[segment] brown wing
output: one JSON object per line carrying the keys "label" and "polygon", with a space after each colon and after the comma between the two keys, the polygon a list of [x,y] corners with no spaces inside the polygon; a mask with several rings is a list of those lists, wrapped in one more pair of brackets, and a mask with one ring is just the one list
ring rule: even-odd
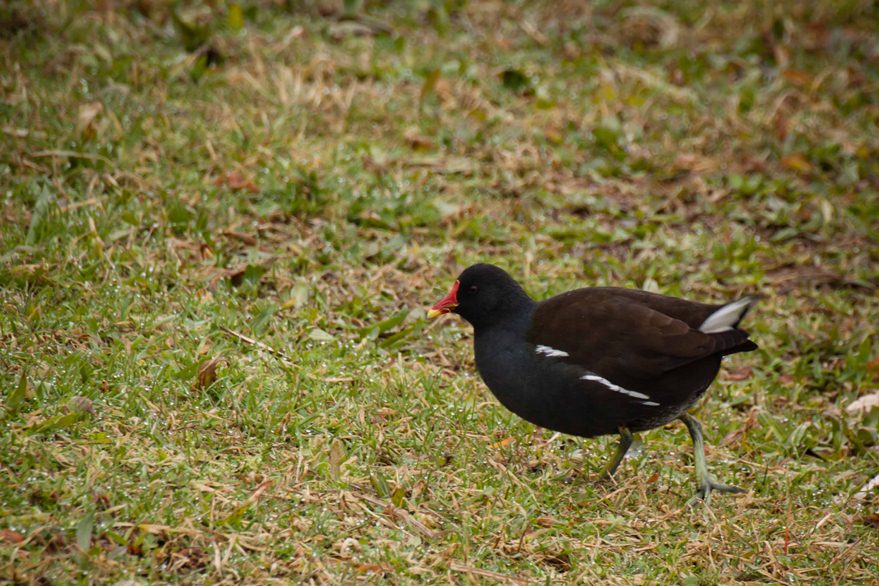
{"label": "brown wing", "polygon": [[679,300],[637,291],[589,288],[569,292],[545,301],[537,307],[528,335],[530,343],[552,347],[567,354],[562,360],[603,376],[613,375],[618,382],[651,380],[685,364],[719,353],[747,339],[745,332],[733,331],[722,335],[701,333],[696,327],[717,307]]}
{"label": "brown wing", "polygon": [[656,311],[684,322],[693,329],[698,329],[710,315],[724,305],[720,305],[701,303],[640,290],[611,287],[597,287],[571,291],[575,297],[588,290],[590,296],[610,296],[627,299],[636,304],[645,306]]}

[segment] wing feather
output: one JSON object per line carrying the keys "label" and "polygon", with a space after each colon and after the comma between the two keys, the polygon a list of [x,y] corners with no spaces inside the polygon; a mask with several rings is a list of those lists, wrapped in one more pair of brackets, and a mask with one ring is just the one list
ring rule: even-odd
{"label": "wing feather", "polygon": [[[700,332],[697,327],[716,310],[717,306],[687,302],[641,292],[631,295],[607,294],[607,289],[593,288],[573,291],[544,301],[536,311],[527,337],[531,343],[555,349],[558,353],[558,359],[604,376],[611,373],[620,381],[642,381],[654,379],[680,366],[726,351],[747,342],[747,334],[740,330],[725,331],[722,335]],[[655,307],[664,304],[679,315],[673,317]]]}

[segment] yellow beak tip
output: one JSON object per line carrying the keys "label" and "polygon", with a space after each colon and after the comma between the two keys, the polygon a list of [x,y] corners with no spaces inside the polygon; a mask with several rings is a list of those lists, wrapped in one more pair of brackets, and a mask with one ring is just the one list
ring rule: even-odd
{"label": "yellow beak tip", "polygon": [[427,318],[430,319],[434,319],[439,316],[445,313],[444,311],[431,308],[431,309],[428,310],[427,314]]}

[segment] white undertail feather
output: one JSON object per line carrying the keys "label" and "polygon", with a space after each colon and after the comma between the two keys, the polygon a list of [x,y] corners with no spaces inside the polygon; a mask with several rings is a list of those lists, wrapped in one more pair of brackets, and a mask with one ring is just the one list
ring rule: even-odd
{"label": "white undertail feather", "polygon": [[703,322],[699,328],[701,332],[709,334],[714,333],[718,333],[732,330],[737,323],[743,318],[752,304],[756,301],[756,297],[746,297],[725,305],[713,313]]}

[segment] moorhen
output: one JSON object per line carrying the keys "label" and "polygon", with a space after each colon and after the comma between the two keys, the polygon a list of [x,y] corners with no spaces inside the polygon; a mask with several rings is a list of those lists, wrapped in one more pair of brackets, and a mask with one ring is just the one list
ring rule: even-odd
{"label": "moorhen", "polygon": [[757,346],[738,325],[757,298],[749,296],[724,305],[705,304],[638,290],[609,287],[580,288],[536,303],[512,277],[501,268],[488,264],[475,264],[462,272],[448,294],[428,311],[430,319],[449,312],[457,313],[474,327],[475,363],[484,382],[506,408],[536,425],[571,435],[590,437],[619,433],[621,442],[602,476],[613,476],[632,443],[633,433],[659,427],[679,418],[686,425],[694,445],[699,497],[708,498],[711,491],[744,492],[738,488],[717,482],[707,470],[701,426],[687,411],[703,394],[718,373],[722,356],[755,350]]}

